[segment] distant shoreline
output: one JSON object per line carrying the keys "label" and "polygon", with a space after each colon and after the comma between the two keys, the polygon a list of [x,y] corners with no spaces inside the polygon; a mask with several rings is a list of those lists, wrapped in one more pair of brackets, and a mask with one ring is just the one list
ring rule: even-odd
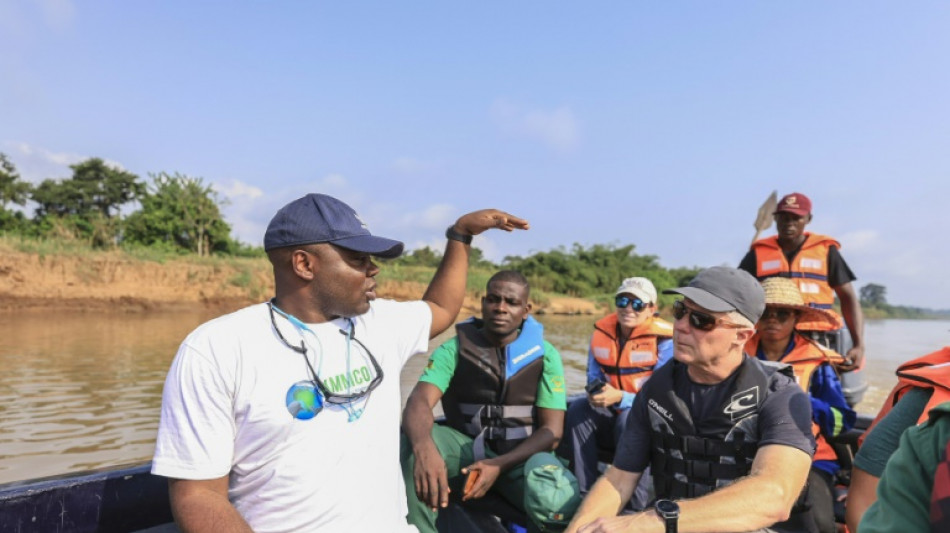
{"label": "distant shoreline", "polygon": [[[120,252],[96,252],[54,255],[0,249],[0,313],[64,311],[84,313],[118,312],[123,313],[173,312],[197,307],[224,313],[265,300],[273,294],[272,267],[264,258],[207,258],[185,257],[159,261],[134,258]],[[535,302],[535,312],[540,314],[591,315],[606,312],[596,302],[581,298],[548,296],[543,304]],[[378,291],[379,297],[400,300],[420,299],[427,285],[418,282],[380,280]],[[463,304],[463,313],[476,314],[480,311],[479,295],[470,291]]]}

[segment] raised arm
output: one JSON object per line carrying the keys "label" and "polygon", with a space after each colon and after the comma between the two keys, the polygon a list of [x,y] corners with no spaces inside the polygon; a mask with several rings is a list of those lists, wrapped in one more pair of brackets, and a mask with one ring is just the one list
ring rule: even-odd
{"label": "raised arm", "polygon": [[[454,239],[449,239],[443,258],[422,299],[429,304],[432,311],[432,321],[429,338],[433,338],[453,324],[461,308],[466,287],[470,246]],[[452,227],[456,233],[465,236],[475,236],[493,227],[509,232],[515,229],[528,229],[529,225],[527,221],[496,209],[486,209],[462,215]]]}
{"label": "raised arm", "polygon": [[208,533],[224,531],[238,533],[252,533],[251,528],[228,500],[228,475],[220,478],[208,480],[195,480],[169,479],[169,494],[172,513],[178,528],[184,533]]}
{"label": "raised arm", "polygon": [[448,505],[449,490],[445,463],[432,437],[432,430],[434,422],[433,409],[443,395],[441,389],[430,383],[421,381],[416,384],[407,401],[403,416],[403,429],[409,440],[415,458],[414,475],[415,490],[420,500],[433,509],[443,508]]}

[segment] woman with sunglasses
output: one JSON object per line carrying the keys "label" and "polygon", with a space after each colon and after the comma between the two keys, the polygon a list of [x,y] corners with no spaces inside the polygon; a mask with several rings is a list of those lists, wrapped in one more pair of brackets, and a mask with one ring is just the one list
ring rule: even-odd
{"label": "woman with sunglasses", "polygon": [[833,324],[837,320],[825,310],[809,307],[805,303],[796,284],[788,278],[772,277],[761,282],[765,292],[766,310],[758,322],[756,334],[747,342],[745,350],[748,355],[763,360],[782,362],[791,365],[799,384],[810,396],[813,418],[813,430],[817,445],[809,478],[808,496],[811,515],[821,533],[834,533],[836,529],[834,513],[834,478],[841,467],[836,454],[826,438],[834,438],[853,427],[857,415],[849,406],[844,396],[839,379],[833,366],[843,359],[841,355],[818,344],[796,331],[797,324],[823,322]]}
{"label": "woman with sunglasses", "polygon": [[[598,456],[612,456],[626,423],[627,413],[640,389],[656,368],[660,367],[672,357],[672,324],[656,316],[657,291],[649,279],[642,277],[632,277],[624,280],[616,292],[615,299],[616,311],[596,322],[589,349],[587,372],[587,397],[572,402],[566,415],[565,434],[558,452],[570,461],[582,492],[586,494],[599,476]],[[646,472],[631,503],[634,510],[642,509],[649,501],[649,487],[652,482]]]}

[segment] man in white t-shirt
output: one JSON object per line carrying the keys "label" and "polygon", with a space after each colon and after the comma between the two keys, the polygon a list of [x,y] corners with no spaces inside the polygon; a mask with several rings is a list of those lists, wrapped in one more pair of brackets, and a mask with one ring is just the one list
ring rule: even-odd
{"label": "man in white t-shirt", "polygon": [[269,302],[253,305],[200,326],[183,341],[166,380],[152,473],[169,478],[171,505],[176,522],[183,531],[258,531],[398,532],[415,530],[407,524],[404,487],[399,464],[400,370],[409,357],[426,350],[428,341],[454,323],[463,301],[471,237],[491,228],[528,229],[528,222],[495,209],[464,214],[445,234],[449,240],[441,263],[421,302],[376,301],[376,275],[379,270],[372,257],[396,257],[404,250],[401,242],[373,236],[351,207],[327,195],[309,194],[278,210],[267,229],[263,243],[274,270],[276,297]]}

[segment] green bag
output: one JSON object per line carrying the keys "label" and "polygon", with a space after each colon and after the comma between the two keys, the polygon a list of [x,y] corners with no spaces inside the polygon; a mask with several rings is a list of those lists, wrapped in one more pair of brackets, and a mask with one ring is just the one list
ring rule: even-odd
{"label": "green bag", "polygon": [[576,478],[552,453],[538,453],[529,458],[524,467],[525,477],[524,509],[529,518],[543,531],[559,532],[566,528],[580,504],[582,500]]}

